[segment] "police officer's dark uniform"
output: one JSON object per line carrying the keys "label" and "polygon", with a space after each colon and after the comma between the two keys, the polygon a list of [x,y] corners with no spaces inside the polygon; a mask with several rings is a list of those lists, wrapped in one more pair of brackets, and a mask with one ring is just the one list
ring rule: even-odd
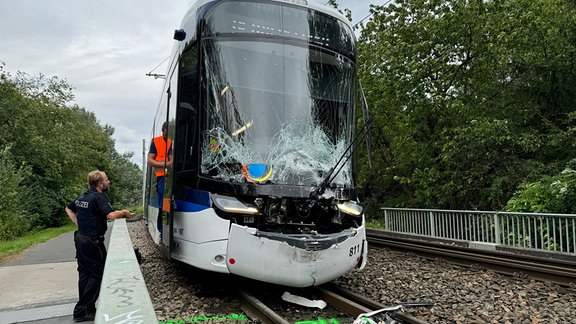
{"label": "police officer's dark uniform", "polygon": [[107,215],[115,210],[110,205],[105,195],[94,188],[92,188],[82,194],[74,201],[67,206],[72,211],[77,214],[78,230],[75,234],[75,243],[79,277],[79,300],[74,309],[73,315],[75,320],[89,319],[94,317],[96,310],[95,304],[98,298],[106,259],[106,249],[104,243],[104,235],[107,229]]}
{"label": "police officer's dark uniform", "polygon": [[98,298],[106,259],[106,250],[104,244],[104,235],[107,229],[107,219],[113,220],[124,217],[128,217],[133,214],[128,210],[114,210],[110,205],[106,197],[103,193],[110,188],[110,182],[105,172],[95,170],[88,173],[88,182],[91,188],[82,194],[66,207],[65,210],[69,217],[79,227],[74,236],[79,276],[79,300],[74,309],[74,322],[94,320],[96,309],[95,304]]}

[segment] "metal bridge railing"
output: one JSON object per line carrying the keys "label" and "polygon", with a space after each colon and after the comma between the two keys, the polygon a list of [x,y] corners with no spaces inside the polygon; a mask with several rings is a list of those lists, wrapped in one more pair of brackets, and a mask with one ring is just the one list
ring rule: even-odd
{"label": "metal bridge railing", "polygon": [[380,208],[384,213],[384,227],[388,231],[421,235],[439,238],[498,244],[502,245],[551,251],[576,253],[576,214],[519,213],[488,211],[471,211],[393,208]]}

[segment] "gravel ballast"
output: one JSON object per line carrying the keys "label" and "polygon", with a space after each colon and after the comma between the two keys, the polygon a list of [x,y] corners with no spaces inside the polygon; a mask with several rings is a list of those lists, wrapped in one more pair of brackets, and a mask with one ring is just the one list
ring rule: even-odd
{"label": "gravel ballast", "polygon": [[[411,254],[380,248],[369,248],[368,263],[364,270],[352,272],[334,281],[337,285],[377,301],[386,306],[393,306],[408,302],[434,302],[432,309],[424,307],[407,307],[406,312],[433,323],[576,323],[576,287],[565,287],[555,284],[533,280],[521,276],[509,277],[478,267],[464,267],[450,264],[441,259],[429,260]],[[230,294],[228,277],[216,275],[212,276],[177,262],[169,262],[152,241],[146,230],[144,220],[127,223],[133,245],[139,249],[143,259],[141,269],[159,321],[186,320],[217,314],[237,315],[242,312],[238,300]],[[207,280],[218,284],[204,285]],[[321,316],[316,311],[309,316]]]}

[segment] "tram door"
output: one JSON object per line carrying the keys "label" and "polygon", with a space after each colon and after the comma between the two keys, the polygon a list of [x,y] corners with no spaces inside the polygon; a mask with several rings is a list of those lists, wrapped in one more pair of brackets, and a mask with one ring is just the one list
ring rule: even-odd
{"label": "tram door", "polygon": [[[170,257],[172,236],[172,197],[174,178],[173,163],[167,161],[165,168],[165,175],[162,202],[160,207],[161,211],[160,211],[162,219],[162,228],[161,245],[165,253]],[[173,159],[174,135],[174,121],[168,121],[168,137],[172,146],[167,149],[167,156],[169,159]]]}

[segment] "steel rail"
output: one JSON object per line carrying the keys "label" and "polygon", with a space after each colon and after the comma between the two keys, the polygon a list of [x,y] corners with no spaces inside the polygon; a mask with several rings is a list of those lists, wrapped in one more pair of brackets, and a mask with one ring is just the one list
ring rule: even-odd
{"label": "steel rail", "polygon": [[244,311],[253,319],[259,319],[262,323],[271,324],[290,324],[290,322],[285,319],[269,308],[263,303],[247,291],[242,289],[238,289],[238,293],[240,297],[242,306]]}
{"label": "steel rail", "polygon": [[421,256],[429,259],[433,259],[439,256],[444,258],[448,261],[465,266],[469,266],[477,264],[500,273],[512,276],[522,274],[537,279],[564,285],[576,284],[576,262],[519,254],[504,252],[479,250],[461,246],[450,245],[423,240],[401,237],[400,235],[388,236],[384,233],[376,233],[372,231],[366,235],[369,245],[376,246],[391,247],[402,250],[414,252]]}
{"label": "steel rail", "polygon": [[[368,313],[386,308],[386,306],[375,301],[371,300],[364,296],[360,295],[348,290],[343,289],[334,285],[334,284],[329,283],[316,288],[319,295],[324,300],[333,307],[341,311],[356,317],[362,314]],[[390,314],[402,323],[413,324],[427,324],[428,322],[415,317],[402,311],[394,311]]]}

